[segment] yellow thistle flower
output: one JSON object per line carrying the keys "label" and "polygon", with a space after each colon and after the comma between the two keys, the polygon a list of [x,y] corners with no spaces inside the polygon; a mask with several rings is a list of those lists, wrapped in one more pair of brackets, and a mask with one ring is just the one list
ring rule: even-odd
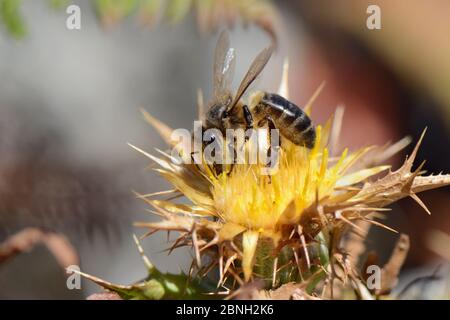
{"label": "yellow thistle flower", "polygon": [[[382,225],[369,217],[387,205],[403,197],[410,196],[426,209],[415,193],[437,187],[450,184],[450,175],[421,177],[421,165],[416,171],[410,172],[420,141],[410,157],[398,171],[388,173],[382,178],[377,180],[372,178],[390,168],[386,165],[362,166],[362,159],[370,152],[377,152],[378,158],[383,160],[405,146],[405,139],[391,146],[382,148],[368,147],[352,152],[345,149],[338,157],[331,154],[330,141],[336,141],[340,116],[329,122],[323,127],[318,125],[315,147],[310,150],[283,140],[280,151],[278,171],[269,177],[260,173],[260,165],[248,164],[236,164],[228,174],[215,172],[213,167],[206,164],[199,165],[178,163],[168,154],[161,152],[162,157],[156,157],[136,147],[131,146],[146,155],[160,166],[155,170],[171,183],[176,189],[149,195],[139,195],[156,209],[156,213],[164,218],[156,223],[139,223],[135,225],[153,230],[179,231],[181,235],[173,246],[192,245],[195,250],[197,266],[202,266],[201,254],[212,254],[215,258],[210,266],[218,265],[220,273],[220,285],[230,276],[242,284],[241,274],[246,282],[253,278],[273,278],[273,285],[277,281],[280,253],[287,248],[294,253],[287,263],[297,260],[300,252],[304,252],[303,258],[310,264],[312,260],[306,246],[317,241],[317,236],[326,228],[332,227],[341,230],[347,226],[357,227],[353,221],[363,220]],[[174,146],[174,142],[170,140],[171,129],[144,111],[144,116],[159,132],[168,143]],[[151,198],[162,195],[184,196],[190,200],[190,205]],[[286,66],[279,93],[287,98],[287,70]],[[249,105],[254,104],[255,94],[250,98]],[[292,271],[284,282],[292,281]],[[305,110],[309,112],[312,100]]]}

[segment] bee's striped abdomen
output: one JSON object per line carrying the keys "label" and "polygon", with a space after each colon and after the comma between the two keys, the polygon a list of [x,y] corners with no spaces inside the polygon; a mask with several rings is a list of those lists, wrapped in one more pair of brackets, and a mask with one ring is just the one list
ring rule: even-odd
{"label": "bee's striped abdomen", "polygon": [[277,94],[273,94],[265,93],[259,105],[255,111],[259,113],[258,117],[264,115],[271,118],[275,124],[276,128],[279,129],[281,134],[290,140],[295,144],[299,145],[303,145],[309,148],[313,148],[315,141],[315,129],[310,119],[306,113],[296,105]]}

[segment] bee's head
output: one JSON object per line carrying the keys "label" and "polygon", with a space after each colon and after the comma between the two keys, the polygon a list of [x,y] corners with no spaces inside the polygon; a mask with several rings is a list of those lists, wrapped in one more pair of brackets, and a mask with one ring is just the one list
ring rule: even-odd
{"label": "bee's head", "polygon": [[226,111],[227,107],[225,105],[217,103],[210,107],[206,115],[206,126],[209,128],[216,128],[220,130],[222,130],[223,123],[222,119],[227,115]]}

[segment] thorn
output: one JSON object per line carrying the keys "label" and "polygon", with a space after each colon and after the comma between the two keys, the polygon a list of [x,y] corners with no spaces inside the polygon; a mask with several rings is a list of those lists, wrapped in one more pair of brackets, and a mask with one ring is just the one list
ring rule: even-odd
{"label": "thorn", "polygon": [[238,286],[243,286],[245,284],[244,280],[242,280],[238,274],[231,269],[229,269],[228,272],[232,275],[234,280],[240,285]]}
{"label": "thorn", "polygon": [[411,193],[410,196],[413,199],[430,215],[431,215],[431,212],[430,211],[423,202],[415,193]]}
{"label": "thorn", "polygon": [[277,270],[278,262],[278,258],[277,256],[274,260],[273,268],[272,273],[272,287],[275,287],[276,279]]}
{"label": "thorn", "polygon": [[184,239],[185,241],[185,236],[181,236],[175,240],[173,244],[169,249],[168,252],[169,254],[173,252],[173,250],[174,250],[179,247],[183,246],[183,244],[180,245],[180,244]]}
{"label": "thorn", "polygon": [[158,231],[158,229],[153,229],[155,230],[151,230],[147,232],[143,235],[140,237],[138,238],[141,240],[150,236]]}
{"label": "thorn", "polygon": [[197,267],[200,267],[201,265],[200,251],[199,250],[198,242],[196,228],[195,224],[194,224],[192,232],[192,239],[195,255]]}
{"label": "thorn", "polygon": [[154,266],[145,254],[143,249],[136,235],[134,234],[133,233],[133,238],[135,242],[139,252],[147,269],[149,273],[150,274],[151,274],[156,270]]}
{"label": "thorn", "polygon": [[160,159],[139,148],[135,146],[130,143],[127,143],[128,145],[134,149],[152,160],[158,164],[164,169],[168,170],[172,170],[172,169],[168,162],[162,159]]}
{"label": "thorn", "polygon": [[398,231],[381,223],[377,221],[365,218],[361,218],[365,221],[372,224],[377,226],[388,230],[395,233],[399,233]]}
{"label": "thorn", "polygon": [[417,155],[418,151],[419,148],[421,144],[425,134],[427,130],[427,127],[425,127],[418,141],[415,146],[413,151],[407,160],[405,168],[410,171],[414,161]]}
{"label": "thorn", "polygon": [[301,281],[305,280],[303,278],[303,277],[300,264],[299,258],[297,253],[295,249],[293,247],[292,249],[293,253],[297,267],[299,275],[300,275]]}
{"label": "thorn", "polygon": [[299,224],[298,226],[298,233],[300,237],[301,242],[304,252],[307,264],[308,269],[310,269],[311,265],[309,254],[308,252],[306,243],[304,235],[302,231],[302,228]]}
{"label": "thorn", "polygon": [[[187,280],[189,283],[192,279],[192,278],[194,271],[194,261],[192,261],[189,268]],[[181,267],[180,268],[181,270]]]}
{"label": "thorn", "polygon": [[413,173],[414,176],[416,176],[425,172],[426,171],[422,171],[422,169],[424,166],[426,162],[426,160],[423,160],[422,162]]}
{"label": "thorn", "polygon": [[327,82],[323,81],[316,90],[311,97],[304,107],[304,111],[309,115],[311,114],[312,105],[315,101],[318,96]]}
{"label": "thorn", "polygon": [[176,189],[170,189],[172,190],[168,190],[151,193],[145,194],[141,194],[133,190],[132,191],[138,199],[143,198],[154,197],[152,196],[163,195],[169,194],[179,191]]}
{"label": "thorn", "polygon": [[[412,187],[415,179],[418,175],[422,173],[422,169],[424,165],[426,162],[426,160],[424,160],[418,167],[408,178],[408,179],[405,184],[402,188],[401,190],[405,193],[410,194],[408,193],[412,193]],[[410,169],[411,168],[407,169],[410,170]]]}
{"label": "thorn", "polygon": [[290,238],[291,240],[294,235],[296,231],[295,228],[293,228],[289,236],[289,240]]}
{"label": "thorn", "polygon": [[288,81],[289,63],[288,58],[285,58],[283,65],[283,68],[281,82],[278,90],[278,94],[283,97],[287,99],[289,99],[289,92]]}
{"label": "thorn", "polygon": [[232,265],[234,261],[237,257],[236,253],[235,255],[234,253],[230,258],[228,258],[225,264],[225,266],[222,273],[223,275],[223,279],[222,284],[226,282],[227,277],[226,275],[229,270],[231,265]]}
{"label": "thorn", "polygon": [[221,287],[219,286],[224,282],[224,278],[223,261],[223,256],[224,255],[220,254],[219,261],[219,280],[217,284],[217,288]]}
{"label": "thorn", "polygon": [[366,231],[360,227],[356,224],[352,222],[343,215],[342,213],[338,214],[339,212],[338,210],[336,213],[336,219],[340,219],[354,228],[360,232],[363,233]]}
{"label": "thorn", "polygon": [[330,155],[335,155],[337,151],[339,138],[341,131],[343,120],[344,110],[345,110],[344,106],[340,105],[339,105],[336,110],[333,117],[332,127],[330,137],[331,140],[329,144],[330,146]]}

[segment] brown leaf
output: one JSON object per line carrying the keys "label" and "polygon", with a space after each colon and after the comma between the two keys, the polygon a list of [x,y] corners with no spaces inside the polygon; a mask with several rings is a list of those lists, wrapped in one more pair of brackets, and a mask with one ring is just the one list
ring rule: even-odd
{"label": "brown leaf", "polygon": [[407,254],[409,250],[410,244],[409,238],[406,234],[401,234],[397,242],[390,258],[388,262],[384,266],[382,270],[381,277],[381,288],[376,292],[378,295],[387,294],[395,287],[398,281],[398,276],[403,265],[406,259]]}
{"label": "brown leaf", "polygon": [[365,252],[366,248],[365,240],[371,226],[370,222],[359,220],[354,223],[365,232],[359,233],[354,232],[350,233],[346,242],[345,243],[345,250],[348,254],[352,265],[357,266],[361,256]]}
{"label": "brown leaf", "polygon": [[318,298],[310,295],[305,291],[305,283],[288,283],[283,285],[277,289],[273,290],[265,291],[265,293],[269,299],[274,300],[322,300]]}
{"label": "brown leaf", "polygon": [[79,265],[79,260],[75,248],[71,245],[67,238],[63,235],[49,232],[44,232],[35,228],[26,228],[10,237],[0,245],[0,263],[4,262],[9,259],[21,253],[31,250],[36,244],[41,243],[47,246],[48,249],[63,268],[66,268],[72,265]]}
{"label": "brown leaf", "polygon": [[104,292],[100,293],[96,293],[91,295],[86,298],[88,300],[123,300],[117,293],[111,292]]}

